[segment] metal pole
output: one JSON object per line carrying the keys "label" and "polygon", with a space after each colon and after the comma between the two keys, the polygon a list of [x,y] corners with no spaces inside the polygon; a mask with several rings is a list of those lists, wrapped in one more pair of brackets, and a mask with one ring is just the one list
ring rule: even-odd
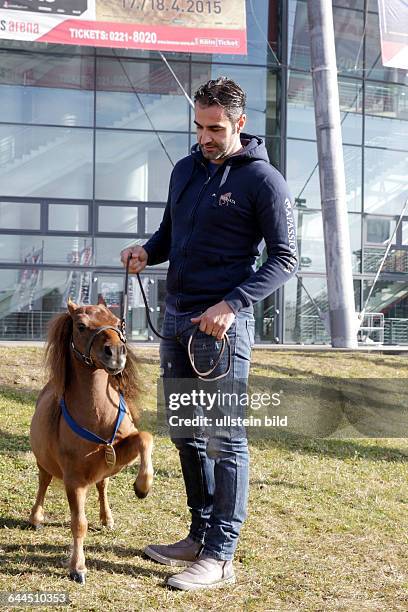
{"label": "metal pole", "polygon": [[333,347],[357,348],[357,326],[354,302],[350,240],[346,204],[345,179],[336,63],[332,3],[325,0],[308,0],[308,15],[317,139],[320,185],[326,265],[331,342]]}

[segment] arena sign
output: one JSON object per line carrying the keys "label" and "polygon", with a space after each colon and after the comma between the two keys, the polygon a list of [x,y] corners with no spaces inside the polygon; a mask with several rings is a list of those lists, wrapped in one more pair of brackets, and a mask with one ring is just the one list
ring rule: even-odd
{"label": "arena sign", "polygon": [[0,0],[0,39],[8,39],[51,43],[139,49],[196,53],[247,54],[245,0]]}
{"label": "arena sign", "polygon": [[381,39],[382,61],[384,66],[404,69],[408,69],[408,0],[378,0],[379,4],[379,12]]}

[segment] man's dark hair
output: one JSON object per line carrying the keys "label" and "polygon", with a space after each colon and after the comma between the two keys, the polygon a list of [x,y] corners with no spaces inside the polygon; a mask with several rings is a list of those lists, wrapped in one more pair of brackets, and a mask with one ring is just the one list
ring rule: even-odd
{"label": "man's dark hair", "polygon": [[214,80],[210,80],[199,88],[195,93],[194,98],[194,102],[198,102],[201,106],[208,107],[213,105],[217,105],[223,108],[226,114],[231,122],[236,122],[245,111],[246,99],[246,95],[239,85],[232,80],[225,77],[220,77]]}

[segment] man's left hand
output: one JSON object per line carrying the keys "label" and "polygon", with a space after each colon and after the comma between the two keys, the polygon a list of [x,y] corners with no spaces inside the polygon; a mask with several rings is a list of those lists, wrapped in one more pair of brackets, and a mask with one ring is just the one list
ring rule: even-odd
{"label": "man's left hand", "polygon": [[190,319],[192,323],[199,323],[199,327],[201,331],[216,338],[216,339],[221,340],[234,321],[235,315],[229,306],[224,300],[207,309],[201,316]]}

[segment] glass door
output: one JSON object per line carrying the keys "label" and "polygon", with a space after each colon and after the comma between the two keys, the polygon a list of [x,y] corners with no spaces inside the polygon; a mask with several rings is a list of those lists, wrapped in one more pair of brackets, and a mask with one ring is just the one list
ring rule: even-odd
{"label": "glass door", "polygon": [[[159,341],[148,327],[145,306],[136,275],[129,276],[128,297],[127,328],[128,341]],[[99,303],[105,300],[107,307],[120,318],[124,287],[124,274],[108,274],[95,272],[93,276],[92,291],[92,303]],[[160,331],[164,310],[165,286],[165,278],[161,276],[142,274],[141,279],[142,285],[147,298],[150,317],[154,326]]]}

